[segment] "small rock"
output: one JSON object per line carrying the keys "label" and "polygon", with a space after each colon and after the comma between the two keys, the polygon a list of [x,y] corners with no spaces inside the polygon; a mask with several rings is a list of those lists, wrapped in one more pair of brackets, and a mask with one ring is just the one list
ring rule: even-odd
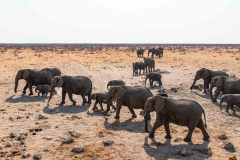
{"label": "small rock", "polygon": [[18,148],[13,148],[11,151],[12,154],[20,154],[20,152]]}
{"label": "small rock", "polygon": [[176,93],[178,91],[177,88],[173,87],[172,86],[171,91]]}
{"label": "small rock", "polygon": [[18,116],[17,115],[16,119],[22,119],[24,117]]}
{"label": "small rock", "polygon": [[15,120],[11,117],[9,117],[10,122],[11,121],[13,121]]}
{"label": "small rock", "polygon": [[221,140],[226,140],[228,137],[224,134],[220,135],[217,137],[217,138]]}
{"label": "small rock", "polygon": [[189,156],[193,154],[193,151],[185,148],[180,151],[181,155],[185,156]]}
{"label": "small rock", "polygon": [[81,153],[84,152],[84,147],[80,146],[81,147],[76,147],[72,148],[71,152],[77,153]]}
{"label": "small rock", "polygon": [[41,159],[41,155],[39,154],[34,154],[33,159],[34,160],[40,160]]}
{"label": "small rock", "polygon": [[20,108],[17,110],[22,111],[26,111],[26,109],[24,108]]}
{"label": "small rock", "polygon": [[231,157],[229,157],[229,160],[237,160],[236,156],[235,155]]}
{"label": "small rock", "polygon": [[104,140],[103,143],[104,146],[110,146],[115,142],[112,140]]}
{"label": "small rock", "polygon": [[80,134],[75,132],[76,131],[71,131],[67,132],[69,133],[71,137],[78,138],[79,138]]}
{"label": "small rock", "polygon": [[72,115],[71,118],[72,120],[76,119],[80,119],[81,118],[76,115]]}
{"label": "small rock", "polygon": [[30,156],[30,154],[26,152],[22,154],[22,157],[23,159],[31,157]]}
{"label": "small rock", "polygon": [[223,149],[224,148],[229,151],[231,152],[235,152],[235,148],[233,144],[229,141],[225,141],[223,145]]}
{"label": "small rock", "polygon": [[12,143],[8,142],[6,142],[5,145],[5,147],[11,147],[12,145]]}
{"label": "small rock", "polygon": [[182,141],[182,138],[178,138],[174,139],[174,142],[178,142]]}
{"label": "small rock", "polygon": [[11,132],[10,134],[10,138],[15,138],[17,136],[16,133]]}
{"label": "small rock", "polygon": [[50,150],[47,148],[46,148],[42,151],[47,152]]}
{"label": "small rock", "polygon": [[39,120],[48,119],[48,117],[44,116],[40,114],[39,113],[38,118]]}
{"label": "small rock", "polygon": [[68,138],[63,138],[62,143],[63,144],[70,144],[74,142],[74,139],[70,137],[66,137]]}

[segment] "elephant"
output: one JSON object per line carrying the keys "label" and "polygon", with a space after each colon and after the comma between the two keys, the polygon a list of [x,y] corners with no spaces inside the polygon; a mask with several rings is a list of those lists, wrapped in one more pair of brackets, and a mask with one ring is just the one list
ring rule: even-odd
{"label": "elephant", "polygon": [[152,53],[151,57],[154,58],[154,55],[160,57],[158,58],[163,57],[163,48],[157,48],[159,49],[152,48],[148,50],[148,56],[149,58],[149,54]]}
{"label": "elephant", "polygon": [[137,57],[142,58],[144,55],[144,49],[138,49],[137,52]]}
{"label": "elephant", "polygon": [[[50,90],[50,85],[46,84],[42,85],[37,85],[35,89],[35,92],[39,94],[38,95],[39,97],[41,93],[43,97],[43,95],[44,95],[48,96],[47,95]],[[55,92],[56,94],[56,91]]]}
{"label": "elephant", "polygon": [[136,118],[137,117],[133,109],[144,109],[145,101],[146,103],[147,98],[152,97],[153,95],[149,89],[143,87],[125,86],[114,86],[109,89],[109,91],[110,99],[113,101],[117,101],[116,109],[117,108],[115,119],[119,119],[120,117],[120,112],[122,105],[125,106],[127,106],[130,111],[132,115],[132,118]]}
{"label": "elephant", "polygon": [[154,71],[155,69],[155,60],[151,58],[148,58],[144,57],[143,59],[146,66],[146,74],[148,70],[149,73]]}
{"label": "elephant", "polygon": [[45,69],[41,69],[49,72],[53,75],[53,77],[57,76],[61,76],[61,70],[57,68],[43,68]]}
{"label": "elephant", "polygon": [[[167,139],[171,139],[170,131],[169,127],[169,123],[173,123],[182,126],[187,126],[188,128],[188,133],[185,139],[183,140],[186,142],[191,142],[192,136],[193,130],[194,132],[195,127],[199,128],[202,132],[205,141],[209,140],[209,136],[206,130],[207,127],[206,122],[205,112],[201,105],[197,102],[189,99],[178,99],[178,100],[160,96],[156,94],[156,96],[148,98],[144,107],[144,109],[145,131],[148,132],[148,122],[150,119],[150,112],[156,111],[156,120],[151,131],[149,134],[149,138],[154,138],[154,135],[157,128],[163,125],[164,125],[166,134],[165,138]],[[202,116],[203,113],[204,117],[205,123],[203,123]]]}
{"label": "elephant", "polygon": [[196,71],[198,72],[196,72],[194,80],[190,88],[191,91],[193,89],[195,84],[197,80],[202,79],[204,80],[204,91],[202,92],[206,93],[207,89],[209,89],[209,85],[211,81],[212,78],[218,76],[228,76],[228,74],[222,71],[214,71],[209,69],[203,68],[200,69]]}
{"label": "elephant", "polygon": [[222,111],[222,103],[224,102],[228,103],[227,104],[226,112],[228,112],[230,106],[233,111],[235,115],[236,110],[232,109],[234,108],[234,104],[235,105],[240,107],[240,94],[226,94],[222,96],[220,102],[220,107]]}
{"label": "elephant", "polygon": [[133,75],[136,74],[141,74],[141,70],[142,70],[144,75],[146,67],[145,63],[141,62],[135,62],[133,63],[132,64],[133,71]]}
{"label": "elephant", "polygon": [[109,89],[110,86],[119,86],[127,84],[122,80],[112,80],[110,81],[109,81],[107,85],[107,89]]}
{"label": "elephant", "polygon": [[116,110],[116,107],[112,104],[114,103],[110,100],[110,96],[108,92],[104,93],[94,93],[91,95],[91,99],[94,100],[95,100],[95,101],[94,105],[93,110],[97,109],[97,104],[100,104],[101,110],[102,112],[103,110],[102,102],[103,103],[107,104],[107,110],[106,112],[110,111],[110,107],[111,105],[113,109]]}
{"label": "elephant", "polygon": [[25,94],[26,94],[26,90],[28,87],[30,92],[29,95],[33,95],[32,88],[32,86],[34,86],[46,84],[50,85],[53,77],[53,75],[49,72],[45,70],[40,70],[40,71],[29,69],[22,69],[18,71],[15,78],[15,86],[14,90],[16,94],[17,91],[18,85],[19,80],[24,79],[26,82],[26,84],[24,88],[22,93]]}
{"label": "elephant", "polygon": [[146,76],[145,81],[145,85],[146,87],[146,83],[149,78],[150,86],[152,87],[153,86],[153,82],[156,81],[159,83],[159,86],[162,86],[162,82],[161,79],[162,77],[160,73],[154,72],[150,72],[152,73],[148,73]]}
{"label": "elephant", "polygon": [[[83,100],[82,106],[83,105],[86,103],[91,104],[92,83],[92,82],[88,77],[82,76],[69,76],[63,75],[65,76],[56,76],[52,79],[51,86],[50,96],[48,102],[49,103],[53,95],[54,88],[57,87],[62,87],[62,100],[60,104],[60,105],[64,105],[65,103],[66,92],[68,94],[70,100],[73,104],[74,106],[76,103],[77,102],[73,100],[73,94],[80,95],[82,95],[81,96]],[[88,102],[85,97],[85,96],[88,96]]]}
{"label": "elephant", "polygon": [[[212,78],[210,85],[210,95],[212,102],[217,102],[217,100],[216,100],[219,94],[222,92],[222,94],[240,94],[240,79],[236,79],[230,78],[226,76],[219,76]],[[216,88],[214,98],[212,92],[212,91],[215,86]]]}

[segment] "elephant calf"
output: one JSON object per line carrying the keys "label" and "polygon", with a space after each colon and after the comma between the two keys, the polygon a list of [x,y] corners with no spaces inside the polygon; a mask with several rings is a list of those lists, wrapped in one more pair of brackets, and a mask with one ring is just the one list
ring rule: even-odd
{"label": "elephant calf", "polygon": [[141,74],[141,72],[142,70],[144,75],[146,67],[145,63],[141,62],[134,62],[133,64],[132,62],[133,75],[136,74]]}
{"label": "elephant calf", "polygon": [[107,89],[109,89],[110,86],[120,86],[125,85],[125,82],[122,80],[113,80],[109,81],[107,85]]}
{"label": "elephant calf", "polygon": [[[80,95],[81,95],[83,100],[82,104],[88,103],[90,106],[91,102],[92,85],[92,81],[87,77],[83,76],[55,76],[52,80],[51,85],[51,89],[50,96],[48,101],[49,103],[53,95],[54,89],[56,87],[62,87],[62,98],[61,105],[65,104],[65,99],[67,92],[68,94],[69,98],[72,102],[74,106],[76,104],[76,101],[73,100],[73,94]],[[85,96],[88,96],[88,102],[85,97]]]}
{"label": "elephant calf", "polygon": [[[218,76],[213,78],[212,78],[210,86],[210,94],[212,102],[217,102],[217,98],[222,91],[222,94],[240,94],[240,79],[235,79],[224,76]],[[213,97],[212,91],[214,87],[216,87],[215,94]]]}
{"label": "elephant calf", "polygon": [[[195,101],[187,99],[181,99],[177,100],[160,96],[156,96],[148,98],[144,107],[144,111],[145,115],[144,117],[145,121],[145,131],[148,132],[148,122],[146,121],[150,120],[150,112],[156,111],[156,120],[152,129],[152,130],[149,135],[150,138],[154,138],[154,135],[157,128],[163,125],[164,125],[166,133],[165,139],[171,139],[170,131],[169,127],[169,123],[172,123],[183,126],[187,126],[189,130],[187,135],[184,139],[184,141],[189,142],[191,142],[192,134],[196,126],[197,127],[202,131],[204,138],[204,140],[209,140],[209,136],[205,128],[207,127],[206,122],[205,113],[201,105]],[[203,122],[202,117],[201,119],[203,113],[205,121],[205,125]]]}
{"label": "elephant calf", "polygon": [[213,77],[220,76],[227,76],[228,78],[228,74],[222,71],[214,71],[209,69],[203,68],[200,69],[196,72],[194,80],[190,88],[191,90],[193,89],[196,82],[197,81],[200,79],[203,79],[204,81],[204,91],[202,92],[206,93],[207,89],[209,89],[209,85]]}
{"label": "elephant calf", "polygon": [[122,105],[127,106],[130,111],[132,115],[132,118],[136,118],[137,117],[133,109],[144,109],[144,105],[147,99],[148,98],[153,96],[150,90],[146,88],[141,87],[125,86],[114,86],[109,89],[110,100],[115,101],[117,100],[117,104],[116,108],[117,108],[115,119],[119,119],[120,117],[120,112]]}
{"label": "elephant calf", "polygon": [[35,92],[39,94],[38,95],[39,97],[41,93],[43,97],[43,95],[44,95],[48,96],[47,95],[50,90],[50,85],[46,84],[42,85],[37,85],[35,89]]}
{"label": "elephant calf", "polygon": [[226,112],[228,112],[230,106],[234,113],[237,111],[233,109],[234,105],[235,105],[240,107],[240,94],[226,94],[222,96],[220,102],[220,106],[222,110],[222,103],[224,102],[228,103],[227,104]]}
{"label": "elephant calf", "polygon": [[100,105],[102,112],[103,110],[102,102],[103,103],[107,104],[107,110],[106,112],[110,111],[110,107],[111,105],[113,109],[116,110],[116,109],[111,100],[110,101],[110,97],[109,93],[94,93],[91,95],[91,99],[96,101],[95,102],[93,109],[94,110],[98,108],[96,107],[98,103]]}
{"label": "elephant calf", "polygon": [[152,73],[148,73],[146,76],[145,81],[145,85],[146,87],[146,83],[149,78],[150,86],[152,87],[153,86],[153,82],[156,81],[159,83],[159,86],[162,86],[162,82],[161,79],[162,77],[160,73],[154,72],[150,72]]}

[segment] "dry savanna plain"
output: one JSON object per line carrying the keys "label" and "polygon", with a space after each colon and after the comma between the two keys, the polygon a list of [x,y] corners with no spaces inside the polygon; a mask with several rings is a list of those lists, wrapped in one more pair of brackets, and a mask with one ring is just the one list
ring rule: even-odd
{"label": "dry savanna plain", "polygon": [[[81,106],[82,100],[80,96],[73,95],[77,103],[74,107],[67,96],[65,106],[60,106],[61,98],[61,88],[57,88],[57,95],[54,96],[49,104],[47,103],[48,97],[34,95],[28,97],[29,89],[26,95],[21,94],[26,81],[20,80],[17,94],[14,91],[14,81],[17,70],[26,68],[35,69],[41,69],[47,67],[56,67],[60,69],[64,75],[69,75],[73,76],[80,75],[88,76],[92,80],[93,86],[93,92],[105,92],[108,81],[115,79],[121,79],[125,81],[126,85],[135,86],[144,86],[145,75],[132,76],[132,62],[143,61],[143,59],[136,56],[136,52],[125,48],[113,48],[70,50],[66,49],[44,50],[34,50],[28,47],[15,49],[14,47],[3,49],[0,54],[0,101],[0,159],[30,159],[59,160],[73,159],[86,160],[140,160],[183,159],[214,159],[218,160],[235,159],[240,159],[240,110],[239,108],[234,116],[231,110],[227,113],[224,109],[220,110],[218,103],[212,103],[209,97],[209,93],[205,94],[200,90],[189,90],[191,85],[196,71],[203,67],[215,70],[220,70],[225,71],[233,77],[240,78],[240,48],[197,47],[185,48],[172,48],[168,47],[164,48],[164,56],[161,58],[155,58],[156,68],[162,75],[163,88],[165,89],[169,97],[177,99],[183,98],[192,99],[200,103],[203,107],[206,113],[207,124],[208,126],[207,131],[210,136],[210,142],[204,142],[201,131],[196,128],[193,133],[192,144],[189,144],[183,141],[188,131],[186,127],[170,124],[172,139],[167,141],[164,137],[165,135],[164,126],[160,127],[156,132],[155,139],[159,144],[148,138],[148,134],[144,132],[144,119],[139,110],[135,110],[137,118],[131,120],[131,115],[127,107],[122,107],[119,121],[114,120],[115,112],[113,109],[108,115],[103,115],[100,110],[92,111],[93,101],[90,107],[86,105]],[[158,88],[156,83],[156,87],[150,88],[154,95],[157,94]],[[155,120],[155,113],[151,113],[152,118],[151,125]],[[225,149],[227,142],[232,148],[233,149]],[[201,80],[196,84],[203,84]],[[76,152],[72,152],[74,147]],[[144,56],[148,56],[146,52]]]}

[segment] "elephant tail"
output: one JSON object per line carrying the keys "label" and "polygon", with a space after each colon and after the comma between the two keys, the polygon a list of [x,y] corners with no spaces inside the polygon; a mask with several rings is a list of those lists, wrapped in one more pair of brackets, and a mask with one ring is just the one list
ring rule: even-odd
{"label": "elephant tail", "polygon": [[204,121],[205,121],[204,125],[207,130],[207,124],[206,120],[205,111],[203,109]]}

